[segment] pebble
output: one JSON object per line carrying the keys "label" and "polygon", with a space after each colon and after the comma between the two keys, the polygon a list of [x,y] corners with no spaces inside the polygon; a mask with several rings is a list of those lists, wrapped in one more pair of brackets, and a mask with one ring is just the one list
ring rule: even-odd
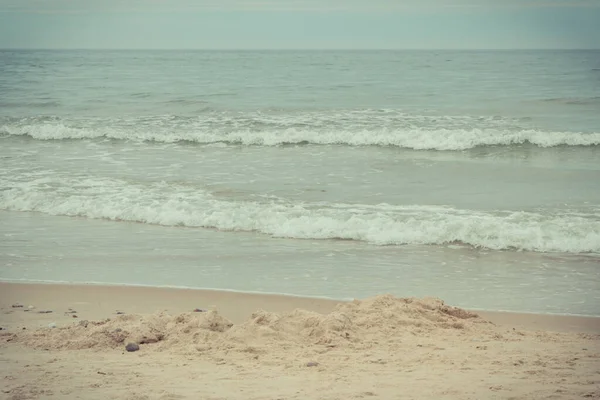
{"label": "pebble", "polygon": [[30,310],[36,308],[32,305],[29,305],[27,308]]}
{"label": "pebble", "polygon": [[23,308],[23,305],[19,303],[16,303],[12,305],[12,308]]}
{"label": "pebble", "polygon": [[125,348],[128,352],[134,352],[139,350],[139,345],[135,343],[128,343]]}
{"label": "pebble", "polygon": [[313,362],[310,362],[306,363],[306,367],[315,367],[319,365],[319,363],[317,362],[311,361]]}
{"label": "pebble", "polygon": [[80,322],[79,320],[79,325],[85,327],[83,328],[87,328],[88,324],[89,324],[88,320],[81,320]]}
{"label": "pebble", "polygon": [[208,310],[196,308],[196,309],[193,310],[193,312],[207,312]]}
{"label": "pebble", "polygon": [[117,316],[118,315],[121,315],[126,314],[124,312],[120,311],[116,311]]}
{"label": "pebble", "polygon": [[47,327],[51,328],[55,328],[57,327],[56,323],[53,322],[47,325],[49,326]]}
{"label": "pebble", "polygon": [[50,310],[40,310],[42,311],[38,311],[38,313],[42,314],[46,314],[54,312]]}

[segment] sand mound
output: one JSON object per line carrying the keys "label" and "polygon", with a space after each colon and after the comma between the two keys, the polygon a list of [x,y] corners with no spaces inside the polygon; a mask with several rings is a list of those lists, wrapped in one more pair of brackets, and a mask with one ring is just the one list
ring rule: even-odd
{"label": "sand mound", "polygon": [[439,299],[396,298],[388,294],[364,300],[340,304],[331,313],[324,315],[300,309],[281,314],[257,311],[244,323],[235,325],[215,311],[204,313],[187,313],[174,316],[162,313],[143,316],[135,315],[124,315],[101,321],[82,321],[72,326],[19,333],[17,340],[27,345],[47,349],[98,349],[121,348],[130,342],[151,346],[159,350],[180,348],[193,349],[197,351],[222,350],[236,350],[246,352],[260,352],[275,348],[292,349],[323,345],[331,347],[359,347],[370,346],[392,338],[401,339],[403,335],[429,335],[441,329],[454,330],[472,329],[476,323],[484,322],[477,315],[461,309],[447,306]]}
{"label": "sand mound", "polygon": [[149,344],[158,343],[166,345],[175,345],[179,343],[189,343],[200,340],[207,340],[218,333],[230,329],[233,324],[214,311],[204,313],[188,313],[172,316],[165,313],[152,314],[144,316],[136,315],[120,315],[113,319],[108,319],[100,321],[81,321],[77,324],[71,326],[59,328],[45,328],[30,332],[24,332],[18,336],[18,340],[33,347],[49,349],[82,349],[95,348],[99,349],[116,348],[121,348],[128,343]]}
{"label": "sand mound", "polygon": [[437,328],[444,328],[463,329],[467,327],[466,320],[471,320],[475,322],[482,322],[477,314],[458,308],[445,305],[442,300],[435,298],[397,298],[390,295],[384,295],[340,305],[335,310],[350,316],[356,325],[365,328],[377,327],[386,330],[395,330],[403,327],[407,329],[416,328],[422,328],[430,330]]}
{"label": "sand mound", "polygon": [[255,345],[267,341],[306,345],[339,345],[377,342],[392,335],[415,334],[423,334],[440,329],[465,329],[477,322],[484,322],[475,314],[462,309],[446,306],[442,300],[430,298],[425,299],[397,298],[390,295],[383,295],[361,301],[357,300],[339,305],[331,313],[324,315],[299,309],[289,313],[280,314],[261,311],[254,313],[248,321],[229,330],[222,336],[230,343],[243,343],[249,345]]}

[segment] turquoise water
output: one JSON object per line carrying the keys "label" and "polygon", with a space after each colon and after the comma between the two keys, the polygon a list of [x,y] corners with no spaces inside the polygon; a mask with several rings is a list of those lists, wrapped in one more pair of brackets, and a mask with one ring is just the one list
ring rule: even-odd
{"label": "turquoise water", "polygon": [[454,304],[471,308],[592,315],[600,314],[600,51],[435,52],[431,51],[298,52],[170,51],[0,51],[0,280],[92,282],[197,287],[343,298],[361,297],[387,292],[402,296],[438,296]]}

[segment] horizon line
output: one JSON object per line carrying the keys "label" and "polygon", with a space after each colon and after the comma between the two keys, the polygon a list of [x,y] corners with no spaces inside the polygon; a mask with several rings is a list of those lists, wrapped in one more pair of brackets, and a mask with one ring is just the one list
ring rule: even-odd
{"label": "horizon line", "polygon": [[342,47],[320,48],[303,47],[293,48],[276,47],[270,48],[263,48],[259,47],[253,48],[182,48],[154,48],[150,47],[128,48],[96,47],[91,48],[79,47],[0,47],[0,51],[15,50],[42,51],[589,51],[600,50],[600,47],[578,48],[529,47],[511,48],[506,47],[488,48],[346,48]]}

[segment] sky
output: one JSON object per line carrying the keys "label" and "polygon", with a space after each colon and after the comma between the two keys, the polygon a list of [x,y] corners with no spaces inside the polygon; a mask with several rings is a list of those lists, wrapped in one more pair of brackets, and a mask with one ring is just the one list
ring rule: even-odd
{"label": "sky", "polygon": [[550,48],[570,49],[600,48],[600,0],[0,0],[0,48],[81,49],[504,49]]}

